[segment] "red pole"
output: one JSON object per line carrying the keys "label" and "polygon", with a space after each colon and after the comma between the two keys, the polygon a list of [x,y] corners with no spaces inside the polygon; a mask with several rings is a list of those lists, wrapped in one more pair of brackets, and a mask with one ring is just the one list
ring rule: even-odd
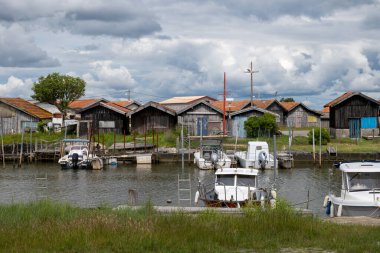
{"label": "red pole", "polygon": [[226,72],[224,72],[224,86],[223,103],[223,135],[226,135]]}

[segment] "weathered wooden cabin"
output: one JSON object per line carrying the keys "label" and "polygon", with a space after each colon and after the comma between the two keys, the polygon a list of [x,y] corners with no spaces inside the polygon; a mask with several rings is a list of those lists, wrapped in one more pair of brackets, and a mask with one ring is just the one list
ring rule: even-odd
{"label": "weathered wooden cabin", "polygon": [[160,102],[160,104],[168,108],[172,109],[176,111],[179,111],[187,107],[191,104],[194,104],[201,101],[206,101],[204,102],[210,103],[214,101],[216,101],[216,99],[206,96],[185,96],[181,97],[173,97],[171,98]]}
{"label": "weathered wooden cabin", "polygon": [[253,104],[260,108],[265,110],[270,111],[280,116],[279,121],[278,123],[281,125],[286,125],[286,116],[288,113],[287,109],[283,107],[283,106],[280,102],[275,99],[270,99],[266,100],[253,100]]}
{"label": "weathered wooden cabin", "polygon": [[244,128],[244,122],[250,117],[256,116],[259,117],[267,113],[274,115],[276,117],[276,121],[279,122],[281,117],[277,114],[267,110],[258,107],[256,106],[252,106],[254,107],[249,107],[232,113],[228,116],[230,117],[229,123],[230,135],[235,136],[239,136],[237,137],[243,138],[247,137],[247,134]]}
{"label": "weathered wooden cabin", "polygon": [[330,134],[332,137],[339,138],[343,137],[358,138],[365,136],[379,135],[378,120],[380,103],[377,101],[359,92],[355,92],[349,91],[325,105],[325,107],[330,107]]}
{"label": "weathered wooden cabin", "polygon": [[142,105],[142,104],[137,101],[133,100],[126,100],[122,101],[112,101],[112,103],[116,104],[123,107],[133,111],[134,110],[135,110]]}
{"label": "weathered wooden cabin", "polygon": [[80,112],[85,109],[85,108],[98,103],[101,102],[105,103],[109,102],[108,100],[101,98],[99,99],[87,99],[75,100],[71,102],[65,112],[66,114],[66,118],[69,119],[81,119],[81,115]]}
{"label": "weathered wooden cabin", "polygon": [[178,120],[178,124],[184,124],[187,128],[190,135],[196,135],[198,136],[203,135],[203,136],[220,134],[223,130],[223,113],[220,109],[205,101],[201,100],[196,103],[189,105],[181,110],[177,111]]}
{"label": "weathered wooden cabin", "polygon": [[297,102],[280,102],[282,106],[286,109],[285,120],[287,126],[296,127],[294,128],[311,127],[315,127],[320,125],[320,118],[322,114],[309,108],[305,105],[303,103]]}
{"label": "weathered wooden cabin", "polygon": [[133,132],[135,131],[139,133],[144,133],[153,130],[162,132],[173,129],[176,126],[177,122],[176,112],[169,108],[158,103],[151,101],[141,106],[135,110],[129,113],[129,115],[131,118],[131,131]]}
{"label": "weathered wooden cabin", "polygon": [[[93,133],[95,133],[100,129],[105,132],[114,131],[119,134],[129,134],[129,118],[128,114],[132,111],[128,109],[115,104],[111,102],[103,103],[105,102],[97,102],[99,103],[92,104],[79,111],[82,120],[90,122]],[[80,131],[82,135],[86,130],[87,126],[81,127]]]}
{"label": "weathered wooden cabin", "polygon": [[50,121],[52,120],[53,115],[49,112],[21,98],[0,98],[0,124],[5,134],[14,133],[20,133],[26,128],[36,128],[39,121],[43,120]]}

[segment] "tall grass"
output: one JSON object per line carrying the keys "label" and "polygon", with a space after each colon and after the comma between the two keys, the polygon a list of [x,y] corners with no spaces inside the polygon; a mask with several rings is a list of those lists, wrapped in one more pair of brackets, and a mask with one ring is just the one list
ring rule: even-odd
{"label": "tall grass", "polygon": [[167,215],[161,215],[155,212],[150,204],[139,210],[124,210],[114,211],[110,208],[104,207],[97,209],[81,209],[48,201],[34,203],[0,206],[0,251],[5,252],[277,252],[283,249],[298,249],[317,248],[342,252],[380,252],[380,228],[332,224],[311,216],[303,217],[297,214],[285,204],[279,203],[278,208],[273,210],[263,210],[259,208],[246,210],[245,215],[241,216],[231,216],[208,211],[195,215],[186,214],[181,212]]}

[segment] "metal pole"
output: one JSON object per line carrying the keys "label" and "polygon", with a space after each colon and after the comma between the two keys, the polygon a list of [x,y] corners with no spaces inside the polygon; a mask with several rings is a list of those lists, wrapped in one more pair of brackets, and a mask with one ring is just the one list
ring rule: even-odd
{"label": "metal pole", "polygon": [[224,72],[224,86],[223,103],[223,135],[226,135],[226,72]]}
{"label": "metal pole", "polygon": [[184,171],[184,147],[183,143],[184,145],[183,130],[183,123],[182,121],[181,128],[181,150],[182,162],[181,160],[182,166],[182,174]]}
{"label": "metal pole", "polygon": [[322,137],[320,136],[322,136],[321,132],[322,132],[321,128],[322,130],[321,126],[321,122],[320,121],[320,126],[319,141],[319,166],[321,169],[322,163],[322,152],[321,154],[322,146],[321,148],[322,144]]}
{"label": "metal pole", "polygon": [[19,163],[19,167],[21,167],[22,160],[23,150],[23,146],[24,132],[24,128],[22,128],[21,144],[20,156]]}
{"label": "metal pole", "polygon": [[276,134],[274,134],[273,137],[273,142],[274,140],[273,147],[274,145],[273,149],[274,151],[273,150],[274,154],[273,152],[274,156],[274,183],[276,179],[277,169],[277,152],[276,148],[277,150],[276,143]]}
{"label": "metal pole", "polygon": [[3,168],[5,168],[5,158],[4,149],[3,134],[3,119],[1,116],[1,144],[2,154]]}
{"label": "metal pole", "polygon": [[314,164],[316,160],[315,153],[315,136],[314,127],[312,130],[312,137],[313,151],[313,158]]}
{"label": "metal pole", "polygon": [[252,62],[251,60],[250,67],[250,76],[251,80],[250,78],[251,84],[251,92],[250,96],[251,106],[253,106],[253,69]]}

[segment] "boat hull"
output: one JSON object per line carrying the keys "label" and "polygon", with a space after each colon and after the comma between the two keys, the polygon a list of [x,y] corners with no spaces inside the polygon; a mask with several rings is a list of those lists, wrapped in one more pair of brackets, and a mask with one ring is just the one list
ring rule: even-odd
{"label": "boat hull", "polygon": [[333,212],[333,216],[361,216],[376,217],[380,217],[380,211],[379,207],[375,206],[356,206],[342,205],[342,210],[340,215],[338,215],[339,205],[340,204],[336,204],[332,203],[333,207],[334,205]]}

